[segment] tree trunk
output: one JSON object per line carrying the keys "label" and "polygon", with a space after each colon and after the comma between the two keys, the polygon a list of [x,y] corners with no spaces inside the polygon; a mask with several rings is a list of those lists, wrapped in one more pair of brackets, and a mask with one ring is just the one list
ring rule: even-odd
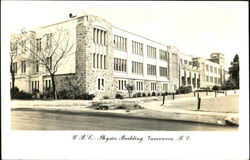
{"label": "tree trunk", "polygon": [[55,79],[54,80],[55,75],[53,74],[51,74],[52,87],[53,91],[53,98],[56,100],[57,99],[56,92]]}
{"label": "tree trunk", "polygon": [[10,70],[12,81],[12,86],[11,86],[13,90],[15,86],[15,74],[12,68],[12,58],[11,60],[10,66]]}

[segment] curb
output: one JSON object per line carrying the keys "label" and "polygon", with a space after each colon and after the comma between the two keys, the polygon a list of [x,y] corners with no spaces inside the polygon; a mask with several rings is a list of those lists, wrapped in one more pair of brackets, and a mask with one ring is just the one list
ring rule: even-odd
{"label": "curb", "polygon": [[[158,111],[148,110],[147,111],[155,112],[156,114],[152,116],[140,115],[140,113],[133,112],[123,113],[115,113],[103,111],[89,110],[69,110],[65,109],[45,108],[29,108],[25,107],[27,108],[11,108],[11,111],[38,111],[52,113],[70,114],[81,115],[86,115],[99,116],[114,117],[118,117],[140,119],[147,119],[165,121],[175,121],[196,123],[200,123],[213,125],[230,126],[232,126],[224,120],[227,117],[221,116],[217,116],[203,115],[188,113],[187,114],[183,113],[173,112],[169,112],[163,113]],[[168,113],[169,117],[165,117]],[[201,119],[205,117],[209,117],[204,119]],[[166,114],[163,116],[161,115]],[[206,120],[209,119],[210,121]]]}

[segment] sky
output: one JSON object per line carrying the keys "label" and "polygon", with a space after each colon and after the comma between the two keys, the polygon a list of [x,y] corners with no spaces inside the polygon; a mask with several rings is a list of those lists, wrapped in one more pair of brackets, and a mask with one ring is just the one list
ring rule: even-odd
{"label": "sky", "polygon": [[209,58],[210,53],[218,52],[225,54],[226,65],[227,69],[236,53],[240,56],[242,54],[247,54],[246,49],[248,30],[248,13],[247,2],[186,2],[170,2],[164,1],[152,2],[139,2],[113,1],[109,2],[97,1],[82,2],[56,1],[52,2],[46,1],[34,2],[30,1],[22,2],[15,1],[2,3],[3,24],[6,25],[7,33],[19,32],[22,28],[29,29],[33,29],[38,27],[55,23],[69,19],[69,12],[78,16],[87,13],[102,17],[114,25],[118,27],[159,42],[164,44],[177,46],[182,53]]}

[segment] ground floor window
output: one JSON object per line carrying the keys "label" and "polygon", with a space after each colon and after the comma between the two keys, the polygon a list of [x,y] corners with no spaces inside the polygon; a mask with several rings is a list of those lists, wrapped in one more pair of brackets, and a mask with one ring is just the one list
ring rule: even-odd
{"label": "ground floor window", "polygon": [[143,81],[136,81],[136,90],[139,91],[143,90]]}
{"label": "ground floor window", "polygon": [[43,85],[45,89],[46,90],[50,90],[51,88],[51,80],[43,80]]}
{"label": "ground floor window", "polygon": [[39,90],[39,81],[34,81],[30,82],[32,83],[32,91],[35,90]]}
{"label": "ground floor window", "polygon": [[163,91],[168,91],[168,84],[163,84]]}
{"label": "ground floor window", "polygon": [[156,83],[151,83],[151,91],[156,91]]}
{"label": "ground floor window", "polygon": [[127,84],[126,80],[118,80],[118,89],[121,90],[125,90],[126,88],[126,82]]}
{"label": "ground floor window", "polygon": [[97,80],[97,89],[100,90],[104,90],[104,79],[100,78],[98,79]]}

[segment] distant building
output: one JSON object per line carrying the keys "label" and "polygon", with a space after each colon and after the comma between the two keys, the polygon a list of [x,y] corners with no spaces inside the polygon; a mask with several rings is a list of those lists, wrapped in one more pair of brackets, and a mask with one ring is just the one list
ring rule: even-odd
{"label": "distant building", "polygon": [[[50,43],[50,39],[56,32],[58,27],[62,27],[70,31],[71,38],[75,41],[75,45],[69,58],[56,73],[56,87],[58,91],[64,88],[75,86],[83,92],[93,93],[100,97],[107,95],[113,98],[117,92],[127,96],[126,85],[131,84],[135,86],[134,93],[139,92],[150,93],[175,92],[181,86],[191,85],[194,90],[201,87],[210,87],[214,85],[221,85],[224,81],[224,55],[216,53],[211,54],[211,59],[207,60],[200,57],[194,57],[180,53],[177,47],[163,44],[113,26],[111,23],[99,17],[91,15],[84,15],[62,22],[39,28],[32,31],[26,31],[25,33],[36,42],[37,53],[41,47],[45,47]],[[45,68],[41,68],[38,63],[31,62],[23,56],[20,59],[18,55],[13,62],[16,67],[16,79],[15,84],[18,88],[27,92],[32,92],[32,90],[37,89],[42,93],[47,89],[51,89],[51,81],[48,72]],[[10,51],[13,53],[26,55],[29,59],[32,55],[28,55],[22,48],[22,46],[18,46]],[[44,57],[47,62],[52,64],[55,63],[52,57]],[[13,39],[22,34],[17,34],[11,37],[13,44]]]}

